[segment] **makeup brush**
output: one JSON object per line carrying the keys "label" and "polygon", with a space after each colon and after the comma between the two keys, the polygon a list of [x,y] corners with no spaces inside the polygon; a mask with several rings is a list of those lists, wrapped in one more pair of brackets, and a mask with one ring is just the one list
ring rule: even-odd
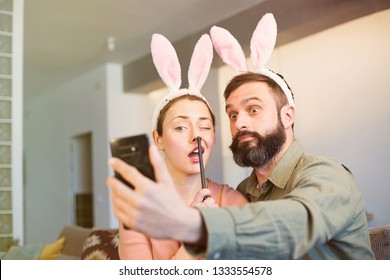
{"label": "makeup brush", "polygon": [[203,162],[202,150],[201,143],[201,137],[198,136],[197,139],[198,150],[199,160],[200,167],[201,179],[202,189],[206,188],[205,172]]}

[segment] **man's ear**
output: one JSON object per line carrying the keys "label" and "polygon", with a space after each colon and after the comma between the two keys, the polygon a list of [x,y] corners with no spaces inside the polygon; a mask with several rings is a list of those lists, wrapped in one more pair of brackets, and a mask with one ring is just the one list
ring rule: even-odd
{"label": "man's ear", "polygon": [[295,121],[295,109],[293,106],[289,105],[284,105],[286,106],[283,106],[280,113],[281,115],[281,121],[285,129],[292,127]]}
{"label": "man's ear", "polygon": [[153,139],[155,144],[159,150],[163,150],[164,148],[162,138],[158,133],[157,130],[153,130]]}

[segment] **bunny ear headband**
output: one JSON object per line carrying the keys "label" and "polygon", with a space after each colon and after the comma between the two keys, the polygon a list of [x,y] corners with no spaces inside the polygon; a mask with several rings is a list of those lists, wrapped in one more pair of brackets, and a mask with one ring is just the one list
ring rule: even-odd
{"label": "bunny ear headband", "polygon": [[199,92],[205,82],[211,66],[213,55],[213,46],[209,35],[204,34],[197,42],[192,55],[188,72],[188,79],[189,87],[187,88],[180,89],[181,83],[181,68],[175,49],[168,39],[159,34],[155,34],[152,36],[151,47],[152,58],[159,75],[168,88],[168,94],[161,99],[155,108],[152,119],[153,129],[156,129],[158,118],[162,109],[172,100],[183,95],[193,95],[198,97],[205,101],[208,106],[210,107],[205,97]]}
{"label": "bunny ear headband", "polygon": [[[271,56],[276,43],[277,31],[277,25],[272,13],[266,13],[260,20],[252,36],[250,44],[251,58],[254,67],[254,71],[270,78],[276,82],[281,88],[285,94],[290,105],[295,107],[293,96],[287,84],[279,75],[265,67],[265,65]],[[213,26],[210,31],[210,33],[214,47],[221,58],[231,69],[237,73],[248,72],[245,55],[238,41],[226,30],[217,26]]]}

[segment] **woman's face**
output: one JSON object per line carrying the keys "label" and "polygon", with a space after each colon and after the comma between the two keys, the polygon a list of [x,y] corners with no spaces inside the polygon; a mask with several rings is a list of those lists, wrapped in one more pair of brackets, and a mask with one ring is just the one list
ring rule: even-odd
{"label": "woman's face", "polygon": [[200,136],[202,140],[201,142],[202,148],[204,165],[206,165],[210,157],[215,141],[215,135],[214,128],[211,116],[207,106],[204,102],[197,100],[182,99],[173,104],[166,113],[163,123],[163,135],[159,137],[155,131],[154,139],[158,148],[164,151],[168,167],[169,167],[171,172],[175,172],[184,173],[188,175],[200,173],[198,150],[196,137]]}

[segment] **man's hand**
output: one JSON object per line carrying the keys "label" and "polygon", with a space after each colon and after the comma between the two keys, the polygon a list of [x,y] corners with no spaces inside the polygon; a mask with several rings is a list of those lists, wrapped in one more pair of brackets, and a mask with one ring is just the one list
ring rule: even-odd
{"label": "man's hand", "polygon": [[149,155],[156,177],[156,182],[155,182],[144,176],[134,167],[129,165],[117,158],[113,158],[109,160],[109,165],[117,172],[121,174],[123,178],[131,183],[136,188],[132,190],[113,176],[108,177],[107,184],[111,190],[111,197],[113,204],[113,211],[119,221],[128,227],[155,238],[166,239],[173,239],[191,243],[195,243],[201,239],[204,225],[200,213],[194,208],[186,206],[177,192],[163,159],[154,144],[149,147]]}

